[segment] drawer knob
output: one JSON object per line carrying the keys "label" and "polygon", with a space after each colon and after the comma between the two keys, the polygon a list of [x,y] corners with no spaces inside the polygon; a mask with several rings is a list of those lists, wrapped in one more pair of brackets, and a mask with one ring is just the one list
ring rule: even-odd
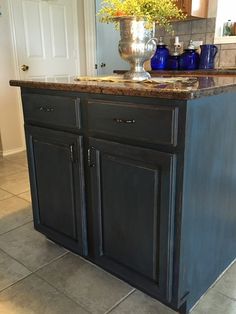
{"label": "drawer knob", "polygon": [[133,119],[125,120],[127,119],[114,118],[113,120],[117,123],[122,124],[120,123],[130,124],[134,124],[136,121]]}
{"label": "drawer knob", "polygon": [[54,108],[49,107],[45,107],[41,106],[39,109],[40,111],[47,112],[53,112],[54,110]]}

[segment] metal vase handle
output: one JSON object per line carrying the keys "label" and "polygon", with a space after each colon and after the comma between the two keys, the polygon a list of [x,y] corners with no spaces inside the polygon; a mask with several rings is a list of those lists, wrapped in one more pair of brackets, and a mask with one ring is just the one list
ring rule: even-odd
{"label": "metal vase handle", "polygon": [[153,41],[157,44],[156,45],[158,44],[158,39],[154,37],[151,38],[147,41],[146,46],[148,46],[148,44],[152,41]]}

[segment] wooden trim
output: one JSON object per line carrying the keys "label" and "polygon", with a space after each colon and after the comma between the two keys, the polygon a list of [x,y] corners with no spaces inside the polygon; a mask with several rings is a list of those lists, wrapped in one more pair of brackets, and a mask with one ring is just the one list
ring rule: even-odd
{"label": "wooden trim", "polygon": [[18,153],[22,152],[26,150],[25,146],[22,146],[14,149],[8,150],[0,150],[0,156],[4,157]]}
{"label": "wooden trim", "polygon": [[86,63],[87,75],[92,76],[97,74],[97,71],[95,70],[96,58],[96,32],[95,11],[95,1],[93,0],[84,0],[84,17],[85,35],[85,39],[86,59]]}

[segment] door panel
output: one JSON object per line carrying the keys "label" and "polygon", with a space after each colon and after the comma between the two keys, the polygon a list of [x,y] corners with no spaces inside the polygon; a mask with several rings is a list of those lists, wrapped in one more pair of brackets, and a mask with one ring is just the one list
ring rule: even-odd
{"label": "door panel", "polygon": [[35,228],[43,233],[53,240],[81,254],[86,255],[87,251],[86,221],[85,210],[84,180],[83,173],[82,142],[82,138],[78,136],[62,132],[45,129],[37,127],[25,126],[27,145],[30,175]]}
{"label": "door panel", "polygon": [[161,296],[167,300],[171,299],[171,288],[173,249],[173,226],[175,183],[175,155],[149,150],[102,140],[90,139],[89,162],[91,169],[92,205],[94,220],[94,245],[96,249],[96,262],[111,271],[142,289]]}
{"label": "door panel", "polygon": [[[78,35],[76,13],[76,4],[75,0],[51,0],[47,1],[35,0],[10,0],[12,13],[15,36],[16,49],[20,73],[21,79],[29,79],[40,78],[44,80],[48,78],[66,77],[79,74],[77,40]],[[28,70],[24,71],[20,70],[20,67],[24,64],[28,66]]]}
{"label": "door panel", "polygon": [[[157,282],[158,273],[157,252],[159,245],[159,241],[157,233],[157,224],[159,224],[158,209],[158,182],[159,184],[158,170],[144,167],[144,165],[132,160],[126,160],[105,154],[102,155],[101,170],[102,178],[101,182],[102,198],[101,227],[103,234],[102,249],[100,254],[112,259],[119,263],[131,268]],[[111,185],[114,181],[114,187]]]}
{"label": "door panel", "polygon": [[[71,161],[71,157],[70,146],[67,146],[62,143],[47,143],[45,140],[33,139],[35,170],[37,174],[37,184],[38,190],[37,192],[39,204],[39,216],[40,224],[53,229],[56,231],[74,239],[77,237],[76,232],[75,215],[76,211],[73,194],[74,194],[73,187],[73,165]],[[63,172],[61,168],[63,164]],[[66,172],[67,176],[63,176]]]}

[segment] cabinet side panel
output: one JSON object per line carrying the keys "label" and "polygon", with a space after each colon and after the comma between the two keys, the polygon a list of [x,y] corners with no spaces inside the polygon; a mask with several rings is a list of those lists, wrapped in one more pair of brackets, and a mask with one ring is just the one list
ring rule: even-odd
{"label": "cabinet side panel", "polygon": [[181,253],[180,296],[188,292],[188,308],[192,307],[201,296],[214,282],[225,269],[236,257],[236,212],[235,208],[236,200],[236,147],[235,142],[236,126],[235,119],[236,115],[235,92],[191,101],[188,103],[187,112],[186,146],[185,157],[183,203]]}

